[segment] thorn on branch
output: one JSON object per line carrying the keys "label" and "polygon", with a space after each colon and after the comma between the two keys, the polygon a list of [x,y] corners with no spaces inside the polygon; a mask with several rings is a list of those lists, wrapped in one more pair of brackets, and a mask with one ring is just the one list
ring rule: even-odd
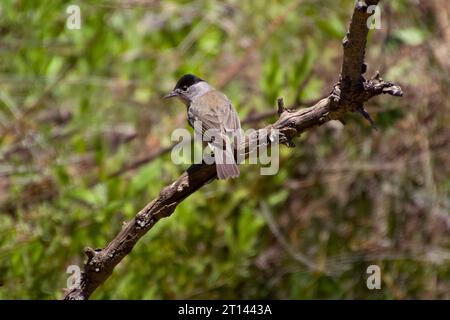
{"label": "thorn on branch", "polygon": [[335,103],[339,103],[339,102],[341,98],[341,92],[340,85],[341,87],[341,82],[339,82],[333,86],[333,89],[331,93],[330,94],[330,99]]}
{"label": "thorn on branch", "polygon": [[362,105],[357,109],[359,113],[361,113],[364,118],[369,122],[373,130],[378,130],[378,128],[370,115],[365,109]]}
{"label": "thorn on branch", "polygon": [[277,101],[278,111],[277,109],[278,116],[281,116],[282,113],[286,111],[286,109],[284,105],[284,102],[283,98],[278,98]]}
{"label": "thorn on branch", "polygon": [[362,64],[361,70],[361,74],[365,74],[367,70],[367,65],[364,61]]}
{"label": "thorn on branch", "polygon": [[[290,148],[294,148],[296,146],[295,143],[292,142],[292,138],[288,137],[288,135],[282,132],[279,132],[279,143],[282,144],[283,144]],[[291,128],[287,131],[292,131],[296,132],[296,130]]]}
{"label": "thorn on branch", "polygon": [[380,81],[380,82],[384,80],[382,79],[379,71],[378,69],[375,74],[372,78],[374,80]]}
{"label": "thorn on branch", "polygon": [[96,255],[96,251],[93,249],[89,247],[86,247],[84,250],[84,252],[88,258],[88,261],[92,260],[95,256]]}
{"label": "thorn on branch", "polygon": [[349,44],[348,35],[348,31],[347,34],[344,38],[342,42],[343,47],[346,48],[347,48]]}

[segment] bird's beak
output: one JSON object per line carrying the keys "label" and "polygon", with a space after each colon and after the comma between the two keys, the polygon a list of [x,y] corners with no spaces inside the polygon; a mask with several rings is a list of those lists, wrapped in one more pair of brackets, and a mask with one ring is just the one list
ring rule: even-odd
{"label": "bird's beak", "polygon": [[174,90],[173,91],[163,97],[163,99],[168,99],[178,96],[178,92]]}

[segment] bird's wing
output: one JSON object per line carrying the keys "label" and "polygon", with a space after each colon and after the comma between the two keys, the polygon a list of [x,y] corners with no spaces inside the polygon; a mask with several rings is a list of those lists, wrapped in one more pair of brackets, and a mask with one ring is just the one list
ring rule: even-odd
{"label": "bird's wing", "polygon": [[225,95],[215,89],[198,98],[195,102],[191,104],[189,111],[194,121],[201,121],[202,125],[202,133],[209,142],[212,138],[208,136],[207,130],[217,130],[215,134],[219,134],[223,135],[227,132],[234,132],[239,131],[241,127],[238,115],[231,103]]}

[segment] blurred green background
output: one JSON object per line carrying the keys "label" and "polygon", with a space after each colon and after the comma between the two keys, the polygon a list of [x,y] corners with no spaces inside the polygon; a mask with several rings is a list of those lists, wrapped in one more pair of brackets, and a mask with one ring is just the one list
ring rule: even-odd
{"label": "blurred green background", "polygon": [[[197,74],[225,92],[249,127],[259,128],[274,120],[273,116],[251,121],[275,108],[276,97],[284,97],[287,105],[307,106],[328,94],[338,79],[342,54],[341,44],[352,10],[354,0],[248,1],[244,0],[206,1],[111,0],[89,1],[25,1],[3,0],[0,9],[0,299],[53,299],[62,297],[67,278],[66,267],[83,263],[83,247],[104,247],[135,214],[188,167],[170,162],[171,131],[187,126],[184,105],[161,101],[161,96],[172,89],[178,77],[187,72]],[[381,130],[373,131],[360,115],[347,115],[344,126],[334,121],[301,135],[293,149],[281,148],[281,171],[275,176],[261,176],[257,165],[243,165],[239,179],[211,183],[184,201],[172,216],[159,222],[118,266],[109,280],[94,293],[92,299],[209,299],[213,298],[292,299],[372,299],[449,298],[450,290],[450,158],[449,55],[450,50],[449,1],[381,1],[381,29],[371,31],[367,50],[368,76],[379,70],[384,78],[402,85],[404,98],[385,96],[371,100],[366,106]],[[366,268],[373,263],[381,267],[382,290],[368,290]],[[67,6],[74,3],[81,7],[81,30],[66,29]]]}

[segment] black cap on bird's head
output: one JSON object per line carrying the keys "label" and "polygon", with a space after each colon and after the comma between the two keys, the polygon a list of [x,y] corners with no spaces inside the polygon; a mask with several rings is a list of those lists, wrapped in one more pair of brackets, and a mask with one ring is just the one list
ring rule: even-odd
{"label": "black cap on bird's head", "polygon": [[206,81],[192,74],[185,74],[178,80],[175,87],[172,91],[172,92],[165,96],[164,95],[164,99],[166,99],[174,97],[179,96],[181,92],[185,91],[191,86],[200,82],[204,81]]}
{"label": "black cap on bird's head", "polygon": [[175,89],[180,89],[184,90],[193,85],[199,82],[206,81],[192,74],[185,74],[187,75],[183,75],[178,81],[175,87]]}

